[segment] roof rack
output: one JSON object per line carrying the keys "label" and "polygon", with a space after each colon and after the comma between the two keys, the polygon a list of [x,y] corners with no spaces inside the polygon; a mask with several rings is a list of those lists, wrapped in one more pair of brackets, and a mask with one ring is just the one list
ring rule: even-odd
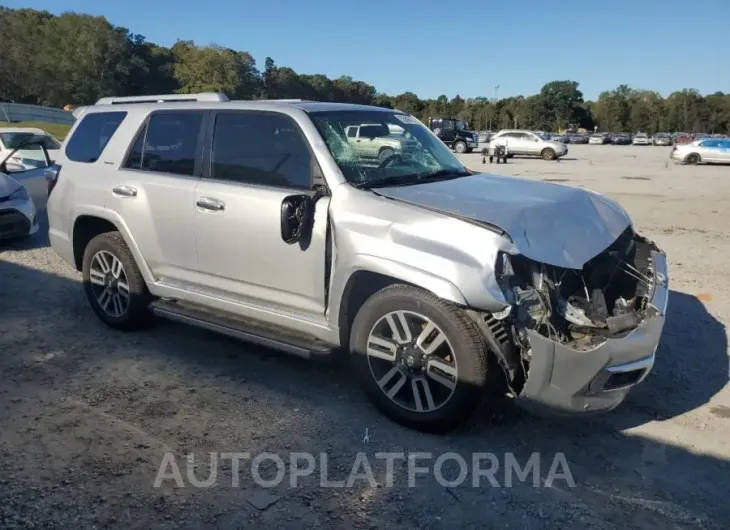
{"label": "roof rack", "polygon": [[261,100],[255,100],[253,101],[270,102],[282,102],[286,103],[303,102],[308,100],[298,99],[263,99]]}
{"label": "roof rack", "polygon": [[116,97],[105,97],[98,100],[95,105],[108,105],[129,104],[152,103],[175,102],[226,102],[230,100],[224,93],[199,93],[197,94],[179,94],[157,95],[138,96]]}

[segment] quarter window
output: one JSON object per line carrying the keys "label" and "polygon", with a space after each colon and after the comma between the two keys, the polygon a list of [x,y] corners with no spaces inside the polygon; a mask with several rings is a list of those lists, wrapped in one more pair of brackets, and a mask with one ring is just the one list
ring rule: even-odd
{"label": "quarter window", "polygon": [[188,112],[168,113],[152,113],[143,131],[139,135],[125,165],[126,168],[193,176],[198,150],[198,137],[202,120],[202,113],[196,112]]}
{"label": "quarter window", "polygon": [[121,112],[108,112],[90,113],[84,116],[76,128],[66,147],[65,152],[70,161],[89,163],[96,162],[114,133],[128,113],[120,111]]}
{"label": "quarter window", "polygon": [[242,183],[276,187],[310,189],[311,185],[313,160],[305,139],[292,121],[282,115],[265,113],[234,113],[230,114],[218,114],[215,121],[212,151],[212,178]]}

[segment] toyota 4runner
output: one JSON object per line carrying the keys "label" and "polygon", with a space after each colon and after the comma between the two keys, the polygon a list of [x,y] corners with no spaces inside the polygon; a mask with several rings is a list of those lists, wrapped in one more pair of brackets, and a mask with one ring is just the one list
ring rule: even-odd
{"label": "toyota 4runner", "polygon": [[[295,101],[231,101],[219,94],[107,98],[77,112],[78,118],[62,148],[48,182],[50,238],[53,249],[82,274],[84,289],[97,316],[112,328],[130,330],[146,326],[153,314],[309,358],[321,358],[346,351],[368,396],[390,419],[427,431],[449,430],[467,418],[490,389],[505,389],[517,402],[533,409],[563,414],[612,410],[650,372],[664,322],[668,293],[666,256],[651,242],[635,233],[627,213],[614,201],[584,189],[470,172],[431,131],[408,113],[368,106]],[[397,142],[391,143],[393,130],[403,131]],[[356,140],[373,142],[366,150]]]}

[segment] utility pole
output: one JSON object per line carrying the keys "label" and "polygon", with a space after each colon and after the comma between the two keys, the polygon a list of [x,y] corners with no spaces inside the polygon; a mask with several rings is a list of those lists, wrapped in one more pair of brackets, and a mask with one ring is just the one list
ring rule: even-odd
{"label": "utility pole", "polygon": [[489,130],[492,131],[492,116],[496,108],[496,104],[498,97],[498,91],[500,87],[500,85],[496,85],[494,88],[494,97],[492,101],[492,110],[490,113],[489,126]]}

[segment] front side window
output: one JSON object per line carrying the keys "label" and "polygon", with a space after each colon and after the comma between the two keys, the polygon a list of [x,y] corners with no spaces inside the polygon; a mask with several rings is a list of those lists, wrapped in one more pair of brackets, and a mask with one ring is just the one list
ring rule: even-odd
{"label": "front side window", "polygon": [[[462,176],[469,173],[450,150],[422,124],[410,115],[386,111],[359,110],[355,111],[326,111],[309,113],[313,122],[347,181],[357,186],[384,185],[401,182],[405,179],[417,181],[438,175]],[[359,142],[349,138],[346,131],[352,126],[361,127]],[[404,135],[394,135],[390,132],[395,129],[403,129]],[[363,138],[362,128],[370,132],[367,138]]]}
{"label": "front side window", "polygon": [[456,129],[460,131],[467,131],[468,129],[468,123],[464,120],[457,120],[456,123]]}
{"label": "front side window", "polygon": [[193,176],[198,151],[198,138],[203,118],[203,114],[199,112],[181,112],[171,113],[152,113],[144,129],[139,133],[134,146],[130,153],[125,168]]}
{"label": "front side window", "polygon": [[313,160],[305,138],[293,121],[284,115],[272,113],[242,113],[220,114],[216,115],[213,137],[211,168],[211,177],[215,179],[257,185],[287,188],[310,189],[312,180]]}
{"label": "front side window", "polygon": [[90,163],[96,162],[114,133],[128,113],[121,111],[114,112],[96,112],[86,114],[76,128],[64,151],[69,160],[77,162]]}

